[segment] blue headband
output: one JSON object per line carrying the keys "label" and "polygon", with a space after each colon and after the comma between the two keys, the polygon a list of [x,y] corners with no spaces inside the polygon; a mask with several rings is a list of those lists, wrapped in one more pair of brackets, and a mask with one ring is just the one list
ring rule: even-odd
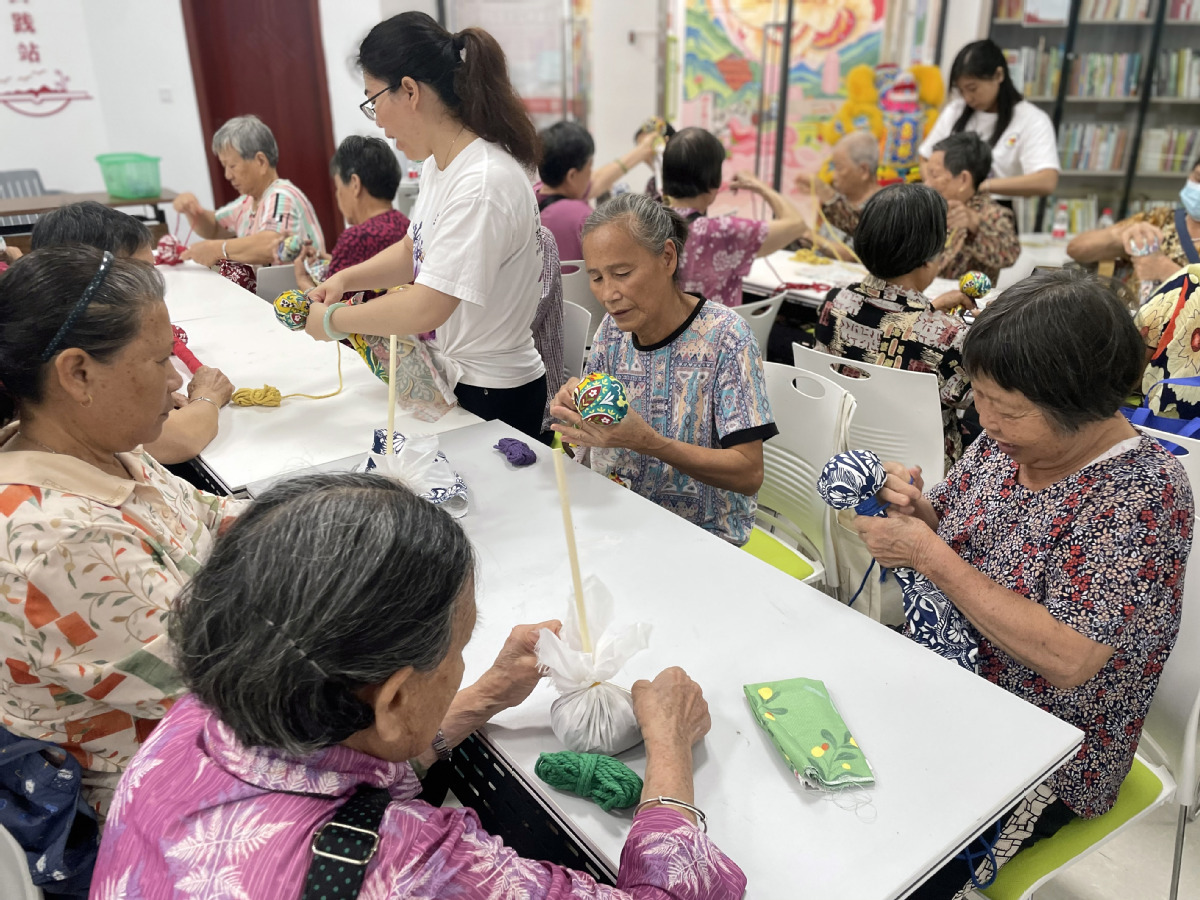
{"label": "blue headband", "polygon": [[105,251],[98,270],[84,290],[81,296],[62,325],[51,340],[41,355],[41,362],[47,362],[54,354],[87,307],[109,271],[114,260],[112,252]]}

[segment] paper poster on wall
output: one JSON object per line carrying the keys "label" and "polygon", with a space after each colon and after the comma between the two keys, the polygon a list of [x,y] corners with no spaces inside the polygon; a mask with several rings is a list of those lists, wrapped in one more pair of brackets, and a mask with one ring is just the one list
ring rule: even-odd
{"label": "paper poster on wall", "polygon": [[88,92],[71,88],[69,74],[63,69],[70,64],[55,47],[52,12],[31,0],[10,0],[0,22],[0,105],[17,114],[33,117],[46,117],[62,112],[73,102],[94,99]]}

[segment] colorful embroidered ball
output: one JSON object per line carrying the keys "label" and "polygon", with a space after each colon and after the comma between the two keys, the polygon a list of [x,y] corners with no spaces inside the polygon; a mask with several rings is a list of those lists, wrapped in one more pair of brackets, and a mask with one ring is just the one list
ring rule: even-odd
{"label": "colorful embroidered ball", "polygon": [[290,289],[277,296],[273,303],[275,313],[279,321],[291,330],[304,330],[310,307],[310,300],[303,292],[297,289]]}
{"label": "colorful embroidered ball", "polygon": [[972,271],[964,274],[959,280],[959,290],[968,297],[974,300],[980,299],[993,289],[992,280],[984,272]]}
{"label": "colorful embroidered ball", "polygon": [[281,263],[286,263],[294,261],[300,254],[303,248],[303,241],[298,235],[287,235],[280,243],[276,250],[276,256]]}
{"label": "colorful embroidered ball", "polygon": [[624,418],[629,408],[626,392],[620,381],[608,374],[593,372],[584,377],[577,386],[574,393],[575,406],[585,421],[603,425],[616,424]]}
{"label": "colorful embroidered ball", "polygon": [[158,242],[153,254],[156,265],[163,265],[174,266],[182,263],[182,254],[187,247],[175,235],[166,233]]}

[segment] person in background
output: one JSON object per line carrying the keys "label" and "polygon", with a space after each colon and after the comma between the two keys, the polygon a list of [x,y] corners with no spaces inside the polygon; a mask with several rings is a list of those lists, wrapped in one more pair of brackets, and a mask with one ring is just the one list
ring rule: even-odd
{"label": "person in background", "polygon": [[757,493],[763,481],[763,443],[778,433],[767,394],[761,351],[745,320],[736,311],[681,290],[679,261],[688,238],[687,227],[678,214],[644,194],[625,193],[606,202],[589,218],[584,231],[585,262],[594,296],[606,309],[584,372],[603,372],[621,381],[628,395],[629,411],[617,425],[599,425],[582,420],[572,395],[579,379],[568,379],[550,410],[563,424],[554,425],[564,442],[586,448],[588,466],[737,547],[746,543],[753,528]]}
{"label": "person in background", "polygon": [[182,257],[212,267],[222,258],[252,265],[270,265],[277,262],[276,251],[282,237],[293,235],[312,242],[319,255],[325,252],[323,233],[310,201],[292,182],[279,177],[277,170],[279,150],[271,130],[256,115],[244,115],[226,121],[214,135],[211,148],[223,167],[225,177],[241,196],[215,211],[204,209],[194,194],[185,192],[175,198],[173,208],[186,216],[192,229],[204,240],[191,244]]}
{"label": "person in background", "polygon": [[832,186],[819,178],[803,173],[797,175],[794,185],[796,190],[803,194],[812,193],[820,204],[826,220],[851,240],[857,227],[862,207],[880,188],[877,178],[879,162],[879,141],[871,132],[857,131],[844,136],[835,144],[830,157],[830,166],[832,173]]}
{"label": "person in background", "polygon": [[969,271],[981,271],[995,283],[1002,269],[1015,264],[1021,251],[1013,212],[978,189],[991,167],[992,153],[986,142],[974,132],[960,132],[949,136],[936,144],[924,167],[924,181],[947,200],[947,244],[938,276],[956,280]]}
{"label": "person in background", "polygon": [[[337,206],[347,225],[334,246],[325,277],[365,261],[406,237],[410,224],[409,219],[392,205],[403,174],[396,156],[384,140],[352,134],[343,140],[331,161]],[[316,285],[306,267],[320,258],[316,247],[309,242],[294,263],[297,285],[301,291],[308,291]],[[363,299],[377,297],[377,292],[368,292]]]}
{"label": "person in background", "polygon": [[742,280],[749,272],[755,258],[768,255],[811,233],[799,210],[789,200],[749,173],[737,173],[730,186],[734,190],[743,190],[761,196],[772,210],[774,221],[768,222],[733,216],[708,217],[707,212],[722,187],[722,170],[726,157],[725,148],[714,135],[702,128],[690,127],[679,131],[667,142],[663,160],[664,199],[688,224],[687,244],[680,262],[680,290],[731,307],[742,304]]}
{"label": "person in background", "polygon": [[[856,233],[856,250],[869,275],[859,283],[830,291],[818,314],[815,349],[849,360],[937,375],[942,415],[946,471],[960,458],[963,446],[957,411],[971,404],[970,384],[962,367],[963,342],[969,329],[962,319],[936,308],[924,292],[937,274],[946,239],[946,200],[929,186],[899,183],[881,189],[865,204]],[[849,366],[845,374],[858,374]]]}
{"label": "person in background", "polygon": [[1200,418],[1200,386],[1176,383],[1166,383],[1156,387],[1160,381],[1194,376],[1200,368],[1200,348],[1197,344],[1197,325],[1200,318],[1200,264],[1190,264],[1164,281],[1137,310],[1133,321],[1145,344],[1147,361],[1140,383],[1141,392],[1147,397],[1146,404],[1153,414],[1177,417],[1186,420]]}
{"label": "person in background", "polygon": [[21,250],[14,246],[8,246],[1,235],[0,238],[0,273],[6,271],[8,267],[23,255]]}
{"label": "person in background", "polygon": [[1076,262],[1083,264],[1110,264],[1107,271],[1101,268],[1101,274],[1111,275],[1129,286],[1136,295],[1139,282],[1148,282],[1155,286],[1160,285],[1184,266],[1200,263],[1197,245],[1200,240],[1200,158],[1197,158],[1180,191],[1180,205],[1174,208],[1158,207],[1135,215],[1111,226],[1081,233],[1067,245],[1067,253]]}
{"label": "person in background", "polygon": [[927,159],[933,154],[935,146],[949,135],[969,131],[980,134],[992,149],[991,171],[977,187],[980,192],[999,195],[1004,198],[1048,196],[1056,189],[1060,168],[1056,135],[1050,116],[1024,98],[1012,81],[1007,62],[1000,47],[989,38],[966,44],[955,57],[950,74],[950,86],[959,94],[945,106],[919,150],[921,158]]}
{"label": "person in background", "polygon": [[[143,223],[131,216],[94,201],[82,201],[61,207],[39,216],[31,235],[31,250],[75,244],[81,244],[154,266],[151,233]],[[202,365],[192,376],[186,388],[188,394],[173,393],[174,406],[162,428],[161,435],[143,444],[143,449],[165,467],[193,459],[217,436],[219,424],[219,409],[229,404],[234,388],[230,380],[218,369]]]}

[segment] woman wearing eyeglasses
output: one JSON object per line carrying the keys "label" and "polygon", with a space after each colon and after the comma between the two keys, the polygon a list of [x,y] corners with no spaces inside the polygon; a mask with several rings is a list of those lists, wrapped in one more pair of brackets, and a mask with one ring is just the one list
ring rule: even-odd
{"label": "woman wearing eyeglasses", "polygon": [[[529,435],[538,436],[547,395],[545,370],[530,331],[540,296],[539,210],[527,171],[537,163],[537,134],[509,80],[504,53],[489,33],[474,28],[452,35],[424,13],[407,12],[375,25],[359,47],[367,98],[361,108],[409,158],[425,160],[408,238],[365,262],[340,271],[310,293],[309,335],[319,340],[339,339],[347,333],[375,335],[435,333],[428,346],[449,377],[461,406],[485,419],[500,419]],[[412,288],[352,307],[341,304],[343,294],[412,282]]]}

